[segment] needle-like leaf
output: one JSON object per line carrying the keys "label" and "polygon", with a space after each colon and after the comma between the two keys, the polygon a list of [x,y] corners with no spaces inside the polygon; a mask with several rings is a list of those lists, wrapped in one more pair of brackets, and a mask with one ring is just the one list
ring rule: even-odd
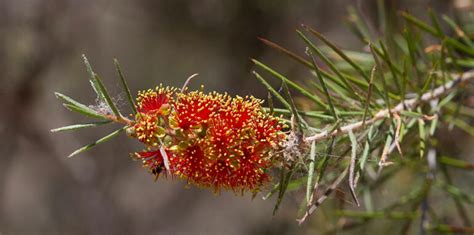
{"label": "needle-like leaf", "polygon": [[315,69],[317,76],[318,79],[323,89],[326,96],[331,113],[336,121],[339,119],[339,118],[337,114],[336,109],[333,104],[332,99],[330,95],[327,87],[325,82],[317,65],[315,61],[315,59],[312,53],[310,51],[309,54],[312,60],[313,66]]}
{"label": "needle-like leaf", "polygon": [[309,204],[312,200],[312,195],[314,183],[314,176],[316,161],[316,142],[314,141],[311,142],[311,147],[310,151],[308,169],[307,183],[306,192],[306,199]]}
{"label": "needle-like leaf", "polygon": [[117,59],[114,59],[114,63],[118,74],[123,88],[127,96],[127,99],[129,103],[131,109],[134,115],[138,112],[137,111],[136,106],[127,83],[119,64],[119,63]]}
{"label": "needle-like leaf", "polygon": [[128,127],[123,127],[94,142],[78,149],[69,155],[68,158],[70,158],[74,156],[84,152],[91,149],[99,144],[106,142],[110,140],[125,130]]}
{"label": "needle-like leaf", "polygon": [[275,215],[278,210],[280,205],[283,200],[285,193],[288,187],[290,181],[292,177],[294,170],[293,166],[287,171],[286,172],[283,168],[281,171],[279,188],[277,201],[273,210],[273,215]]}
{"label": "needle-like leaf", "polygon": [[312,94],[308,91],[299,85],[272,69],[266,65],[254,59],[251,60],[258,66],[273,75],[279,79],[283,82],[285,82],[290,86],[320,106],[324,108],[327,106],[323,103],[320,98]]}
{"label": "needle-like leaf", "polygon": [[[378,58],[377,55],[374,50],[373,46],[371,44],[371,51],[373,55],[374,59],[376,63],[376,67],[380,69],[377,70],[381,78],[381,80],[383,85],[384,93],[383,91],[383,96],[385,103],[387,109],[391,109],[391,106],[389,96],[389,91],[385,80],[384,75],[381,71],[381,66]],[[390,111],[388,115],[392,115]]]}
{"label": "needle-like leaf", "polygon": [[64,102],[65,102],[64,106],[72,111],[74,111],[90,117],[105,119],[106,117],[102,114],[91,108],[83,104],[82,104],[67,96],[58,92],[55,92],[56,97]]}
{"label": "needle-like leaf", "polygon": [[353,198],[357,205],[357,206],[361,206],[356,195],[355,190],[355,167],[357,159],[357,141],[355,136],[353,132],[351,131],[350,130],[349,135],[349,136],[351,143],[352,154],[351,155],[351,161],[349,169],[349,186],[351,194]]}
{"label": "needle-like leaf", "polygon": [[95,74],[96,75],[91,66],[86,56],[84,54],[82,55],[85,66],[89,76],[89,81],[91,85],[97,96],[97,99],[100,101],[106,101],[104,95],[101,90],[99,86],[98,82],[95,78]]}
{"label": "needle-like leaf", "polygon": [[359,97],[354,88],[348,81],[344,75],[337,69],[333,62],[332,62],[314,45],[301,31],[297,30],[297,34],[299,35],[312,51],[316,53],[329,67],[337,76],[340,79],[333,82],[337,82],[339,86],[343,87],[345,90],[352,94],[353,97]]}
{"label": "needle-like leaf", "polygon": [[275,96],[285,107],[287,110],[291,110],[290,104],[285,100],[283,96],[272,87],[261,75],[254,71],[253,72],[254,76],[267,88],[269,92]]}
{"label": "needle-like leaf", "polygon": [[424,156],[426,147],[426,138],[425,123],[423,119],[421,118],[418,119],[419,137],[419,155],[421,159]]}
{"label": "needle-like leaf", "polygon": [[358,65],[354,62],[341,50],[329,40],[320,33],[308,26],[304,25],[303,26],[304,29],[312,33],[315,36],[322,41],[332,49],[355,69],[366,81],[368,84],[369,78],[365,71]]}
{"label": "needle-like leaf", "polygon": [[296,126],[294,130],[295,132],[296,130],[298,134],[302,136],[303,134],[303,128],[301,123],[303,123],[305,122],[303,118],[298,114],[298,111],[295,104],[288,87],[285,81],[283,81],[283,85],[282,85],[287,97],[287,99],[289,102],[292,113],[292,117],[295,117],[292,120]]}
{"label": "needle-like leaf", "polygon": [[121,120],[122,116],[119,111],[109,94],[103,83],[100,78],[96,73],[95,75],[95,80],[97,83],[100,90],[103,95],[106,102],[114,114],[119,120],[120,118]]}
{"label": "needle-like leaf", "polygon": [[472,55],[470,56],[474,55],[474,49],[465,45],[454,39],[450,37],[444,37],[446,36],[442,34],[441,35],[439,31],[413,16],[405,12],[400,13],[407,21],[411,23],[434,36],[446,41],[448,44],[466,53]]}
{"label": "needle-like leaf", "polygon": [[472,48],[474,48],[474,44],[471,39],[472,38],[469,38],[463,28],[459,25],[456,22],[446,15],[443,15],[442,17],[445,22],[450,26],[459,37],[461,37],[461,38],[465,44]]}
{"label": "needle-like leaf", "polygon": [[101,122],[86,123],[82,124],[76,124],[62,127],[49,130],[52,132],[59,132],[75,130],[80,129],[92,127],[95,127],[110,123],[112,122],[109,120]]}

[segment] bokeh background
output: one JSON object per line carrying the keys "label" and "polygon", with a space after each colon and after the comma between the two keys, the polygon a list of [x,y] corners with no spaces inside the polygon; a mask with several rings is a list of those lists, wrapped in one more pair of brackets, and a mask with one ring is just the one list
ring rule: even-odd
{"label": "bokeh background", "polygon": [[[126,109],[125,95],[121,92],[112,61],[114,57],[119,59],[133,93],[160,84],[181,86],[189,75],[200,73],[190,86],[196,88],[205,83],[206,89],[242,95],[252,94],[263,99],[267,92],[251,75],[253,65],[248,58],[257,58],[277,68],[281,72],[295,79],[303,79],[306,75],[300,67],[262,44],[256,37],[268,38],[296,51],[304,52],[304,46],[295,33],[295,29],[303,22],[322,32],[337,44],[349,49],[362,50],[362,46],[346,27],[347,6],[352,5],[376,27],[376,1],[332,0],[262,1],[172,0],[0,0],[0,234],[279,234],[315,234],[329,224],[315,222],[299,228],[295,222],[299,199],[290,195],[277,215],[272,217],[273,200],[263,201],[260,194],[253,201],[249,195],[239,196],[224,192],[217,196],[210,191],[184,187],[182,182],[167,180],[155,181],[138,163],[130,160],[128,153],[139,150],[141,146],[133,140],[122,136],[72,159],[65,159],[71,151],[101,137],[112,129],[101,127],[69,133],[50,134],[49,129],[88,120],[64,109],[54,96],[53,91],[60,91],[82,102],[93,104],[95,98],[87,80],[87,76],[80,54],[86,54],[97,72],[102,76],[118,102]],[[471,4],[469,0],[405,1],[392,0],[385,3],[391,8],[408,9],[416,15],[426,18],[426,10],[429,6],[441,13],[452,15],[455,8]],[[467,146],[454,146],[462,150]]]}

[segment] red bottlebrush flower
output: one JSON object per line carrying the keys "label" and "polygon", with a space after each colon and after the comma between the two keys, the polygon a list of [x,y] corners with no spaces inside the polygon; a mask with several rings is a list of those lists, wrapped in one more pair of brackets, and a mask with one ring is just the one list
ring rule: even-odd
{"label": "red bottlebrush flower", "polygon": [[136,122],[134,126],[135,134],[139,140],[141,142],[149,146],[158,146],[158,138],[164,137],[165,129],[161,124],[164,124],[162,117],[169,114],[170,104],[172,101],[175,88],[165,87],[161,85],[152,90],[150,89],[145,91],[139,92],[137,100],[138,104],[138,108],[137,110],[139,113],[136,118]]}
{"label": "red bottlebrush flower", "polygon": [[[283,126],[279,119],[264,112],[261,106],[262,101],[252,97],[240,97],[232,98],[225,94],[219,94],[215,92],[206,94],[198,91],[175,93],[175,98],[168,93],[167,99],[160,98],[160,92],[149,91],[140,94],[139,103],[142,116],[138,115],[134,128],[137,138],[150,149],[157,149],[160,145],[166,150],[169,167],[169,173],[185,180],[192,184],[217,190],[226,189],[237,191],[256,191],[271,178],[267,171],[276,164],[272,157],[280,147],[285,135],[282,131]],[[143,160],[143,165],[155,173],[163,168],[163,158],[159,151],[136,153],[138,159]],[[166,106],[170,112],[156,112]]]}
{"label": "red bottlebrush flower", "polygon": [[153,174],[158,175],[164,170],[164,165],[163,158],[159,150],[155,150],[157,151],[148,151],[138,152],[133,155],[134,159],[141,160],[144,166],[150,169],[150,170]]}
{"label": "red bottlebrush flower", "polygon": [[136,121],[134,126],[135,134],[139,141],[149,146],[158,146],[158,138],[163,137],[165,133],[165,129],[160,126],[160,121],[159,117],[154,115],[140,114]]}
{"label": "red bottlebrush flower", "polygon": [[138,112],[146,114],[160,114],[164,111],[169,107],[169,103],[175,90],[174,88],[167,87],[163,87],[160,85],[154,90],[150,89],[145,91],[139,92],[137,100],[138,102]]}
{"label": "red bottlebrush flower", "polygon": [[199,128],[200,125],[207,123],[209,119],[216,111],[219,107],[219,103],[229,97],[215,93],[211,94],[205,94],[202,92],[197,91],[193,91],[188,93],[181,93],[177,94],[177,101],[174,105],[174,111],[173,115],[176,122],[175,126],[183,130],[188,130],[191,128]]}

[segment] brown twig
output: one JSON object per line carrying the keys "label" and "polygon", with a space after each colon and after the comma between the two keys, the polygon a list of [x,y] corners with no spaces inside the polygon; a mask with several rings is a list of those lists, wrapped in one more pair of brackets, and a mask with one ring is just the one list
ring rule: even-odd
{"label": "brown twig", "polygon": [[118,116],[107,114],[109,115],[104,115],[105,118],[113,122],[124,124],[128,126],[132,126],[134,123],[133,121],[125,117],[116,117]]}
{"label": "brown twig", "polygon": [[378,112],[370,119],[365,121],[361,121],[343,126],[333,131],[326,131],[304,138],[307,142],[323,140],[333,136],[336,136],[349,133],[349,131],[355,131],[361,129],[365,125],[374,123],[379,120],[386,118],[390,113],[394,114],[398,114],[402,111],[406,110],[410,110],[418,106],[418,104],[427,102],[440,97],[448,92],[459,84],[468,80],[474,78],[474,71],[470,71],[462,74],[458,76],[452,80],[448,82],[443,85],[436,88],[431,91],[424,93],[421,97],[404,100],[392,109],[384,109]]}

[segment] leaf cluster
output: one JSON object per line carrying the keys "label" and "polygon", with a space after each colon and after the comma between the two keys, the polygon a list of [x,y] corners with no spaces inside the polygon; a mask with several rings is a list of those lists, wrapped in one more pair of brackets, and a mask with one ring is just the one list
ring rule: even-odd
{"label": "leaf cluster", "polygon": [[[72,152],[68,157],[69,158],[91,149],[99,144],[104,143],[110,140],[126,130],[131,121],[122,115],[107,90],[102,80],[97,73],[94,72],[87,58],[83,55],[84,64],[88,73],[91,86],[97,96],[97,101],[100,103],[105,103],[107,108],[106,111],[90,107],[77,101],[72,98],[58,92],[55,93],[56,97],[63,102],[64,106],[71,111],[96,119],[97,121],[86,123],[74,124],[58,128],[52,129],[51,132],[57,132],[70,131],[116,123],[127,124],[101,138]],[[114,59],[114,63],[123,89],[127,96],[128,103],[133,114],[137,113],[136,106],[131,95],[130,90],[124,76],[117,59]]]}
{"label": "leaf cluster", "polygon": [[[290,124],[302,127],[301,131],[293,127],[292,133],[301,138],[309,150],[280,171],[280,179],[265,199],[277,194],[276,212],[287,192],[302,190],[306,193],[301,203],[301,223],[307,220],[333,192],[341,190],[343,181],[347,183],[347,191],[351,196],[354,205],[361,208],[354,210],[337,210],[337,217],[352,219],[355,228],[375,219],[403,220],[402,233],[410,229],[410,220],[417,218],[423,220],[423,229],[438,230],[449,227],[434,217],[425,216],[428,210],[423,206],[434,189],[452,197],[458,209],[458,214],[467,230],[471,229],[468,213],[463,213],[464,203],[473,203],[463,195],[468,195],[450,182],[448,170],[441,171],[444,177],[433,177],[442,168],[471,169],[472,164],[457,158],[445,156],[440,147],[438,132],[455,127],[473,136],[473,115],[466,99],[473,91],[472,83],[474,58],[474,45],[472,41],[472,33],[465,31],[462,22],[444,15],[440,17],[432,11],[428,10],[429,22],[425,22],[406,12],[399,12],[397,21],[382,16],[388,14],[382,1],[378,1],[382,33],[372,33],[355,9],[349,9],[349,25],[358,37],[364,49],[360,51],[345,50],[306,24],[295,31],[307,50],[300,54],[267,39],[259,39],[265,44],[298,64],[307,71],[308,77],[303,83],[286,76],[276,68],[256,59],[252,60],[258,69],[253,74],[269,90],[269,111],[283,115]],[[375,210],[371,195],[384,186],[384,180],[395,176],[399,171],[408,169],[420,179],[412,182],[413,192],[385,208]],[[288,86],[295,96],[301,96],[301,100],[280,94],[279,89],[272,86],[268,79],[279,81],[283,90]],[[449,187],[455,187],[456,196],[448,191]],[[357,198],[363,194],[363,203]],[[410,207],[404,211],[392,210]],[[280,102],[275,104],[273,98]],[[273,107],[281,104],[281,108]]]}

